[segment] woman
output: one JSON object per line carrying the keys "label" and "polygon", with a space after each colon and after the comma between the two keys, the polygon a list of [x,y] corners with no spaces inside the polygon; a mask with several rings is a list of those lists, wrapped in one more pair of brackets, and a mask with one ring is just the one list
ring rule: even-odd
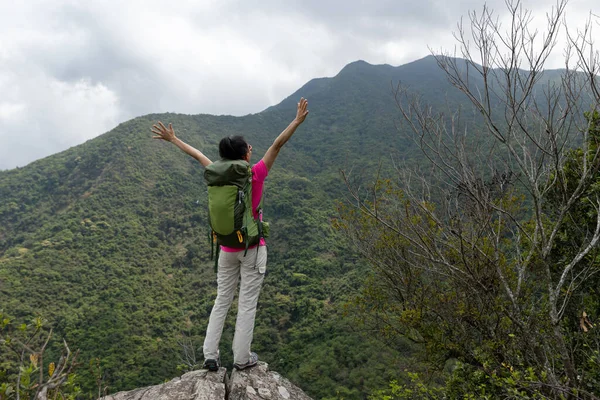
{"label": "woman", "polygon": [[[203,348],[205,361],[203,367],[211,371],[217,371],[220,365],[218,348],[226,316],[231,304],[239,281],[240,287],[237,319],[233,343],[234,367],[239,370],[257,365],[258,355],[250,351],[253,334],[257,303],[266,269],[267,251],[265,242],[262,238],[257,252],[245,252],[245,249],[229,248],[222,245],[218,261],[217,287],[217,297],[210,316]],[[262,195],[264,181],[284,144],[290,139],[299,125],[303,123],[308,114],[307,99],[301,98],[298,104],[296,117],[276,139],[259,162],[252,167],[252,203],[253,213],[258,208]],[[171,142],[183,151],[197,160],[205,167],[212,163],[203,153],[177,138],[171,124],[167,128],[160,121],[152,127],[153,138]],[[219,153],[222,158],[234,160],[243,159],[250,163],[252,152],[252,146],[248,144],[242,136],[224,137],[219,144]]]}

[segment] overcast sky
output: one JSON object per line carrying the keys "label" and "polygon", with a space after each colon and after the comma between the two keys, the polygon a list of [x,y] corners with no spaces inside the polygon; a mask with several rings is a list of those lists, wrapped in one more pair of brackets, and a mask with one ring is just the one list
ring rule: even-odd
{"label": "overcast sky", "polygon": [[[373,64],[400,65],[429,55],[428,47],[450,49],[454,47],[452,35],[460,18],[472,10],[480,11],[484,1],[468,0],[304,0],[142,0],[27,0],[22,2],[0,0],[0,170],[14,168],[81,143],[112,129],[119,123],[144,114],[166,112],[244,115],[259,112],[279,102],[314,77],[333,76],[348,63],[361,59]],[[591,0],[572,0],[567,10],[569,21],[582,22],[591,10],[598,13]],[[537,23],[542,24],[554,1],[524,1],[524,6],[533,11]],[[491,0],[486,3],[503,15],[505,9],[504,0]],[[559,53],[552,66],[561,67]]]}

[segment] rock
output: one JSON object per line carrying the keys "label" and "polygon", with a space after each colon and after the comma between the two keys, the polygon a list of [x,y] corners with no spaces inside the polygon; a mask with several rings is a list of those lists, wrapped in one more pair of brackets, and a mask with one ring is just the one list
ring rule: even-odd
{"label": "rock", "polygon": [[118,393],[101,398],[100,400],[312,400],[303,391],[275,372],[269,371],[267,363],[260,362],[257,366],[240,371],[234,370],[228,379],[226,368],[220,368],[218,372],[209,372],[205,370],[200,370],[187,373],[164,384]]}
{"label": "rock", "polygon": [[101,398],[104,400],[222,400],[226,398],[226,388],[225,384],[226,376],[226,368],[221,368],[216,372],[209,372],[206,370],[200,370],[187,373],[164,384],[134,390],[125,392],[121,392]]}
{"label": "rock", "polygon": [[250,386],[245,386],[246,394],[245,398],[250,399],[258,399],[257,393],[256,392],[254,388]]}
{"label": "rock", "polygon": [[228,400],[312,400],[303,391],[275,372],[269,371],[268,364],[260,361],[257,366],[240,371],[234,370],[231,375],[228,393]]}
{"label": "rock", "polygon": [[285,399],[289,399],[290,397],[289,391],[284,387],[282,386],[278,386],[278,390],[280,395]]}

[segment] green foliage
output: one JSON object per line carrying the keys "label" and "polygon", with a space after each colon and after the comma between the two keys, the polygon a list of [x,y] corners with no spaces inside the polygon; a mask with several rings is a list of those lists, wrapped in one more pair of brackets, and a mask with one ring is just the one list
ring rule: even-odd
{"label": "green foliage", "polygon": [[[404,384],[400,384],[396,381],[391,381],[388,388],[386,389],[376,391],[369,396],[369,400],[392,400],[409,399],[413,400],[424,399],[441,399],[445,398],[442,388],[434,387],[423,381],[420,375],[415,373],[408,373],[408,376],[411,382]],[[477,397],[481,399],[485,397]]]}
{"label": "green foliage", "polygon": [[[150,126],[158,120],[172,123],[181,138],[216,160],[218,140],[229,134],[243,134],[254,147],[255,163],[294,115],[297,97],[309,97],[311,115],[280,154],[265,186],[265,219],[271,223],[268,271],[260,301],[253,347],[262,358],[313,396],[359,398],[402,374],[392,366],[410,359],[411,346],[400,352],[385,346],[353,324],[341,307],[361,287],[366,268],[330,225],[335,212],[334,203],[345,195],[338,168],[355,164],[366,180],[382,161],[384,171],[393,168],[386,160],[412,147],[395,130],[395,107],[389,81],[409,81],[426,90],[446,91],[449,87],[430,57],[417,64],[396,68],[358,63],[350,65],[334,78],[315,80],[276,107],[245,117],[167,114],[144,116],[121,124],[112,131],[76,147],[21,168],[0,172],[0,305],[21,321],[40,313],[48,319],[58,337],[80,350],[77,380],[85,396],[96,396],[98,388],[113,392],[159,383],[201,363],[201,345],[216,288],[209,252],[206,194],[202,167],[169,144],[151,139]],[[232,364],[230,350],[236,307],[232,307],[220,348],[226,366]]]}
{"label": "green foliage", "polygon": [[[454,368],[444,371],[445,385],[422,385],[420,381],[401,384],[393,383],[389,389],[376,393],[379,398],[491,398],[568,398],[573,395],[591,399],[598,390],[596,351],[600,344],[598,328],[598,246],[592,240],[596,232],[600,194],[597,182],[600,165],[598,146],[600,115],[586,114],[589,125],[580,148],[569,150],[563,163],[536,189],[543,193],[541,213],[531,213],[531,194],[510,174],[482,173],[474,167],[454,182],[445,174],[422,176],[424,184],[420,187],[418,178],[408,183],[380,177],[371,187],[352,189],[353,202],[339,204],[340,218],[335,224],[373,265],[374,274],[350,305],[358,324],[367,326],[394,347],[400,336],[421,344],[422,357],[440,368],[455,359]],[[542,228],[547,233],[558,230],[550,252],[541,244]],[[449,170],[457,160],[447,155],[442,165]],[[553,289],[569,281],[557,295]],[[558,313],[555,306],[558,297],[561,309]],[[442,143],[441,149],[457,145]]]}
{"label": "green foliage", "polygon": [[[217,287],[209,254],[206,190],[201,166],[168,144],[150,139],[150,126],[158,120],[173,123],[179,137],[216,160],[218,142],[223,136],[242,133],[253,146],[256,162],[295,113],[296,100],[302,95],[310,100],[310,116],[281,153],[265,184],[265,219],[271,223],[268,272],[259,304],[253,347],[266,362],[316,398],[363,398],[395,379],[401,385],[412,385],[404,370],[417,371],[440,386],[439,375],[427,373],[421,353],[436,350],[421,343],[422,334],[415,328],[425,315],[419,307],[408,308],[394,326],[406,335],[389,329],[382,338],[374,334],[372,320],[356,321],[357,309],[385,319],[397,311],[390,293],[382,292],[374,282],[363,285],[371,268],[356,256],[357,246],[347,243],[330,224],[336,216],[335,204],[348,195],[338,169],[353,169],[353,183],[359,184],[394,170],[391,157],[422,165],[414,144],[398,133],[397,111],[390,82],[402,82],[420,90],[433,105],[458,104],[463,100],[449,85],[432,57],[397,68],[354,62],[333,78],[314,80],[277,106],[246,117],[167,114],[138,117],[91,141],[21,168],[0,172],[0,304],[19,320],[28,320],[39,313],[47,317],[55,333],[79,351],[81,365],[71,384],[81,386],[82,398],[160,383],[200,364],[203,337]],[[444,286],[436,282],[419,290],[421,295],[436,293],[432,299],[465,315],[486,311],[466,296],[444,294]],[[227,367],[232,364],[230,352],[236,308],[235,302],[226,323],[221,345],[222,360]],[[447,337],[444,343],[453,352],[452,341],[476,335],[466,331],[463,336]],[[510,330],[510,323],[503,319],[503,333]],[[60,346],[47,349],[53,355],[59,354]],[[598,362],[593,353],[590,342],[590,363]],[[6,393],[10,392],[9,383],[0,387]],[[502,351],[494,342],[487,346]]]}
{"label": "green foliage", "polygon": [[5,400],[16,398],[29,399],[46,398],[50,395],[54,398],[75,399],[81,394],[74,371],[76,356],[72,354],[65,342],[62,354],[56,352],[56,340],[52,340],[52,330],[47,328],[47,323],[41,317],[35,317],[29,324],[23,323],[15,323],[13,318],[6,315],[0,309],[0,381],[0,399]]}
{"label": "green foliage", "polygon": [[[598,273],[589,273],[584,276],[577,288],[571,286],[563,292],[570,301],[565,306],[565,321],[562,327],[573,349],[573,358],[576,365],[580,366],[577,371],[581,378],[581,388],[587,392],[598,392],[600,388],[598,353],[600,349],[600,335],[597,322],[600,318],[600,277]],[[600,197],[600,177],[596,171],[569,211],[569,223],[563,224],[551,253],[551,262],[558,264],[563,260],[573,258],[577,251],[583,247],[586,238],[592,235],[597,226],[598,210],[595,204]],[[562,185],[556,186],[549,196],[545,208],[549,214],[561,213],[560,200],[565,192],[572,193],[576,190],[577,183],[581,178],[582,165],[587,164],[586,168],[598,170],[600,166],[594,155],[600,151],[600,113],[596,111],[584,114],[588,123],[586,140],[581,147],[569,151],[567,160],[562,171]],[[600,253],[597,246],[578,263],[582,266],[599,266]],[[558,277],[561,272],[554,268],[551,272]]]}

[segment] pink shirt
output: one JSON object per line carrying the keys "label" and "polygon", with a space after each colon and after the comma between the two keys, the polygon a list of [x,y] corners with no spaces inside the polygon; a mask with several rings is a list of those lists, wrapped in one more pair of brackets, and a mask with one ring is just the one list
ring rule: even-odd
{"label": "pink shirt", "polygon": [[[258,218],[257,210],[259,206],[262,196],[265,178],[266,178],[268,174],[268,170],[266,166],[262,160],[255,164],[252,168],[252,208],[254,219]],[[240,248],[234,248],[223,246],[221,246],[221,250],[225,252],[236,252],[240,251]],[[260,246],[265,246],[266,243],[263,237],[260,241]],[[251,246],[248,248],[255,248],[256,246]]]}

